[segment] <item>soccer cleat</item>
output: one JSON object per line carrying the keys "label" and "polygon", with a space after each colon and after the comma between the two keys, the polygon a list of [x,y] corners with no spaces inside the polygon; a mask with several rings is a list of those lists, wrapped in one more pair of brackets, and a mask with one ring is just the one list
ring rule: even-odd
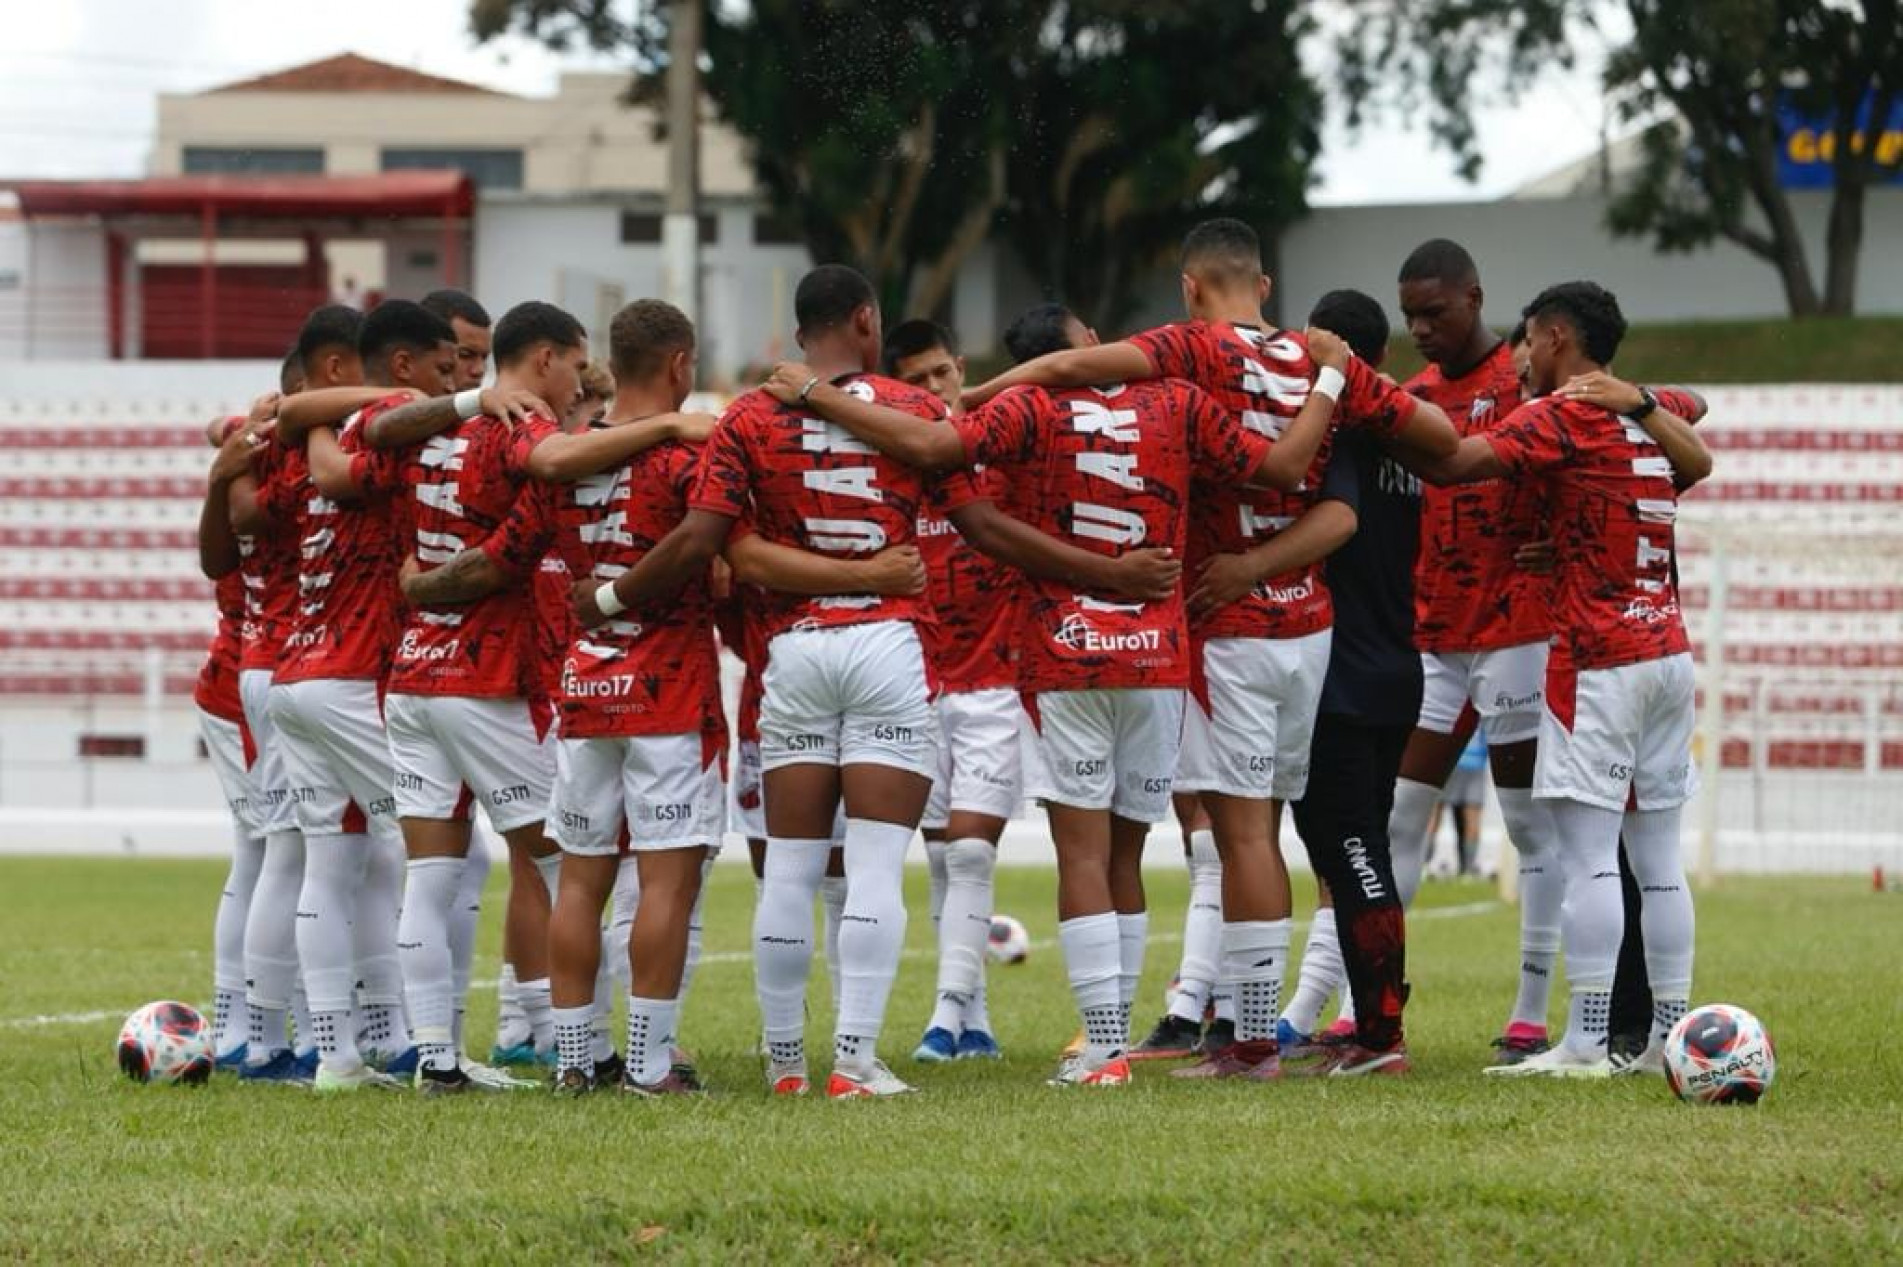
{"label": "soccer cleat", "polygon": [[460,1067],[440,1069],[425,1064],[417,1070],[413,1084],[420,1095],[430,1098],[492,1090],[479,1083]]}
{"label": "soccer cleat", "polygon": [[299,1076],[306,1082],[314,1080],[320,1061],[319,1051],[314,1047],[305,1050],[297,1052],[295,1056],[295,1062]]}
{"label": "soccer cleat", "polygon": [[610,1086],[618,1084],[626,1073],[626,1063],[618,1052],[612,1052],[609,1056],[593,1062],[592,1077],[597,1085]]}
{"label": "soccer cleat", "polygon": [[1236,1042],[1234,1021],[1226,1019],[1218,1018],[1209,1022],[1202,1035],[1190,1054],[1199,1057],[1208,1056],[1220,1051]]}
{"label": "soccer cleat", "polygon": [[248,1048],[248,1043],[241,1043],[226,1053],[215,1055],[214,1071],[240,1073],[246,1059]]}
{"label": "soccer cleat", "polygon": [[834,1100],[889,1097],[915,1092],[914,1088],[894,1075],[884,1063],[875,1059],[864,1074],[856,1074],[835,1068],[828,1080],[827,1096]]}
{"label": "soccer cleat", "polygon": [[557,1063],[554,1049],[538,1053],[531,1038],[517,1043],[505,1045],[499,1043],[491,1048],[489,1064],[499,1067],[542,1067],[551,1068]]}
{"label": "soccer cleat", "polygon": [[1128,1056],[1132,1061],[1184,1059],[1194,1054],[1201,1039],[1202,1027],[1196,1022],[1178,1017],[1173,1014],[1165,1014],[1146,1037],[1129,1051]]}
{"label": "soccer cleat", "polygon": [[1086,1045],[1086,1035],[1084,1030],[1080,1028],[1075,1035],[1062,1049],[1060,1053],[1060,1059],[1074,1058],[1082,1053]]}
{"label": "soccer cleat", "polygon": [[952,1061],[958,1057],[958,1039],[949,1030],[942,1027],[934,1027],[927,1030],[911,1055],[914,1062],[932,1064]]}
{"label": "soccer cleat", "polygon": [[810,1084],[806,1065],[802,1062],[770,1063],[766,1074],[770,1093],[775,1096],[800,1097],[808,1095]]}
{"label": "soccer cleat", "polygon": [[[695,1092],[705,1091],[705,1087],[696,1069],[691,1062],[684,1059],[677,1059],[670,1065],[670,1075]],[[685,1053],[679,1053],[677,1048],[677,1056]]]}
{"label": "soccer cleat", "polygon": [[1119,1053],[1105,1060],[1093,1062],[1081,1054],[1064,1060],[1049,1085],[1061,1087],[1087,1086],[1092,1087],[1117,1087],[1130,1085],[1132,1078],[1131,1063],[1126,1055]]}
{"label": "soccer cleat", "polygon": [[1356,1021],[1351,1018],[1339,1017],[1318,1036],[1317,1041],[1325,1045],[1340,1046],[1353,1041],[1357,1033]]}
{"label": "soccer cleat", "polygon": [[1279,1078],[1281,1072],[1278,1048],[1274,1040],[1250,1040],[1236,1042],[1206,1057],[1197,1064],[1172,1071],[1171,1077],[1187,1079],[1240,1079],[1266,1081]]}
{"label": "soccer cleat", "polygon": [[645,1084],[636,1081],[630,1076],[624,1075],[619,1087],[624,1094],[641,1098],[660,1098],[674,1096],[696,1096],[705,1094],[696,1079],[683,1077],[679,1068],[672,1068],[657,1083]]}
{"label": "soccer cleat", "polygon": [[556,1095],[568,1097],[580,1097],[594,1092],[599,1086],[596,1080],[588,1071],[574,1067],[560,1068],[552,1085],[552,1090]]}
{"label": "soccer cleat", "polygon": [[1622,1051],[1612,1053],[1608,1058],[1611,1075],[1617,1077],[1641,1076],[1645,1075],[1662,1076],[1666,1073],[1664,1045],[1657,1043],[1650,1043],[1641,1051],[1635,1054]]}
{"label": "soccer cleat", "polygon": [[1597,1079],[1610,1077],[1612,1069],[1608,1058],[1603,1055],[1584,1057],[1577,1055],[1561,1044],[1536,1054],[1530,1055],[1513,1064],[1492,1066],[1482,1072],[1487,1075],[1501,1077],[1544,1077]]}
{"label": "soccer cleat", "polygon": [[342,1070],[320,1064],[313,1083],[313,1090],[319,1094],[349,1093],[364,1089],[389,1090],[400,1090],[403,1085],[401,1081],[366,1064],[361,1064]]}
{"label": "soccer cleat", "polygon": [[296,1055],[289,1048],[282,1048],[275,1051],[263,1062],[248,1062],[238,1070],[240,1079],[249,1082],[267,1082],[301,1084],[310,1082],[314,1076],[314,1071],[307,1075]]}
{"label": "soccer cleat", "polygon": [[458,1058],[458,1067],[480,1090],[513,1091],[536,1089],[547,1084],[540,1081],[518,1078],[508,1073],[463,1056]]}
{"label": "soccer cleat", "polygon": [[999,1045],[991,1034],[982,1030],[966,1029],[959,1036],[957,1047],[957,1058],[961,1060],[979,1059],[994,1060],[1003,1060],[1003,1054]]}
{"label": "soccer cleat", "polygon": [[1492,1068],[1510,1067],[1549,1049],[1551,1045],[1546,1027],[1523,1022],[1511,1022],[1501,1036],[1492,1041],[1491,1047],[1499,1053],[1494,1059]]}
{"label": "soccer cleat", "polygon": [[394,1077],[403,1078],[412,1078],[420,1061],[420,1049],[413,1044],[386,1059],[380,1066],[383,1071]]}
{"label": "soccer cleat", "polygon": [[1411,1067],[1404,1044],[1382,1051],[1364,1047],[1356,1042],[1339,1047],[1327,1071],[1329,1077],[1396,1076],[1407,1074]]}

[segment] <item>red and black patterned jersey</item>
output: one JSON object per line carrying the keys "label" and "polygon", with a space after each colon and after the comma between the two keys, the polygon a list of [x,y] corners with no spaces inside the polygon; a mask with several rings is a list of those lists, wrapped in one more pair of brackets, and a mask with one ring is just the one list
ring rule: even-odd
{"label": "red and black patterned jersey", "polygon": [[977,500],[1003,501],[1009,489],[999,472],[980,468],[970,478],[929,498],[917,524],[918,544],[927,572],[927,590],[937,622],[923,630],[923,644],[942,690],[951,693],[1015,687],[1017,679],[1014,646],[1021,575],[1013,568],[977,550],[962,538],[949,515]]}
{"label": "red and black patterned jersey", "polygon": [[303,452],[274,444],[265,446],[253,468],[257,492],[257,510],[264,524],[257,533],[239,538],[240,572],[245,585],[246,611],[241,630],[241,670],[276,670],[297,599],[297,495],[306,475]]}
{"label": "red and black patterned jersey", "polygon": [[[411,457],[415,556],[425,572],[448,562],[466,548],[479,546],[508,520],[528,481],[526,458],[535,445],[560,429],[551,421],[539,418],[515,426],[490,416],[460,422],[424,442]],[[485,698],[533,697],[537,683],[534,655],[535,608],[532,587],[525,583],[508,586],[473,602],[411,608],[397,649],[388,689],[397,693]],[[546,532],[538,539],[512,536],[505,550],[507,570],[526,579],[550,544]]]}
{"label": "red and black patterned jersey", "polygon": [[411,401],[405,392],[372,403],[347,419],[338,444],[350,458],[350,473],[361,494],[358,500],[340,503],[323,495],[309,479],[307,463],[299,495],[298,594],[275,680],[381,680],[387,675],[403,618],[403,601],[396,577],[404,556],[393,509],[407,484],[407,464],[403,452],[369,449],[363,442],[363,428],[383,412]]}
{"label": "red and black patterned jersey", "polygon": [[[1423,486],[1420,547],[1415,572],[1416,645],[1423,652],[1461,652],[1487,650],[1545,640],[1551,629],[1552,578],[1527,572],[1515,563],[1515,550],[1543,535],[1541,493],[1532,481],[1501,479],[1454,487]],[[1468,373],[1451,379],[1432,363],[1406,383],[1407,391],[1440,407],[1462,436],[1485,433],[1523,402],[1510,347],[1503,341]]]}
{"label": "red and black patterned jersey", "polygon": [[1496,455],[1515,475],[1537,485],[1556,551],[1553,653],[1578,669],[1602,668],[1665,657],[1690,650],[1673,573],[1677,503],[1670,460],[1640,425],[1594,405],[1548,397],[1521,406],[1485,434]]}
{"label": "red and black patterned jersey", "polygon": [[213,587],[218,617],[216,630],[194,688],[194,704],[207,714],[227,721],[240,722],[243,717],[238,681],[241,652],[241,629],[245,616],[245,586],[241,571],[234,570],[218,580]]}
{"label": "red and black patterned jersey", "polygon": [[[1270,440],[1244,428],[1209,396],[1185,381],[1157,380],[1103,389],[1089,388],[1050,393],[1035,388],[1014,389],[956,422],[970,462],[1000,467],[1012,484],[1014,506],[1033,527],[1085,550],[1113,556],[1142,547],[1185,551],[1192,481],[1234,486],[1249,478],[1269,450]],[[1019,687],[1025,692],[1187,686],[1192,663],[1182,587],[1166,600],[1142,604],[1111,593],[1079,593],[1060,583],[1027,577],[1020,623]]]}
{"label": "red and black patterned jersey", "polygon": [[[1131,338],[1160,375],[1193,381],[1255,433],[1277,440],[1305,402],[1317,372],[1301,333],[1193,320],[1158,328]],[[1316,503],[1332,443],[1325,439],[1299,489],[1292,492],[1209,483],[1195,490],[1186,567],[1191,576],[1212,554],[1244,552],[1266,542]],[[1293,638],[1330,627],[1332,606],[1319,562],[1261,582],[1250,594],[1197,620],[1193,629],[1197,637]],[[1392,437],[1412,419],[1416,401],[1382,379],[1359,358],[1350,358],[1336,417],[1341,422]]]}
{"label": "red and black patterned jersey", "polygon": [[[689,506],[735,519],[747,517],[766,540],[834,558],[864,558],[888,547],[913,543],[928,484],[919,473],[873,450],[840,427],[756,389],[737,398],[722,416],[703,453]],[[763,614],[768,639],[790,629],[830,627],[889,620],[930,623],[932,614],[929,598],[867,595],[801,596],[770,593]],[[932,421],[947,417],[945,406],[933,395],[882,376],[856,373],[834,381],[849,393]]]}
{"label": "red and black patterned jersey", "polygon": [[[591,629],[577,631],[563,665],[557,697],[563,737],[650,735],[700,732],[724,742],[712,591],[705,573],[662,600],[633,607]],[[700,453],[691,446],[671,440],[644,451],[620,467],[578,481],[559,495],[558,518],[562,552],[577,575],[605,583],[630,570],[681,522],[700,464]]]}
{"label": "red and black patterned jersey", "polygon": [[737,741],[757,743],[760,737],[759,725],[766,651],[766,642],[759,613],[766,598],[765,590],[735,580],[731,595],[717,607],[716,624],[723,645],[741,661],[744,671],[734,723],[734,736]]}

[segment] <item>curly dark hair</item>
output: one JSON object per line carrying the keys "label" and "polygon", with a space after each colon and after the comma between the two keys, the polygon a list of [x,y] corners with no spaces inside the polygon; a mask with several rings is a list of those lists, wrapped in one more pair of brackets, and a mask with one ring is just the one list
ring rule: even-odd
{"label": "curly dark hair", "polygon": [[1572,281],[1548,287],[1524,308],[1522,315],[1527,322],[1561,320],[1571,327],[1577,336],[1585,355],[1595,364],[1606,365],[1612,361],[1628,328],[1615,296],[1601,286],[1588,281]]}

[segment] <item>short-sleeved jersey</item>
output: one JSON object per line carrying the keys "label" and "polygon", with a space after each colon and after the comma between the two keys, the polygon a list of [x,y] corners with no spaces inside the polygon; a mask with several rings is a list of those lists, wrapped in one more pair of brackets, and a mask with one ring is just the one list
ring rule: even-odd
{"label": "short-sleeved jersey", "polygon": [[[546,535],[511,539],[507,570],[525,579],[470,603],[411,608],[397,648],[388,689],[395,693],[483,698],[532,697],[538,684],[534,657],[535,619],[533,588],[526,580],[549,545]],[[413,489],[414,553],[425,573],[449,561],[466,548],[480,546],[508,520],[528,482],[526,464],[529,450],[559,429],[549,420],[537,418],[516,426],[487,415],[458,423],[425,441],[412,455],[410,477]],[[540,522],[552,526],[552,518],[542,514]]]}
{"label": "short-sleeved jersey", "polygon": [[258,512],[264,524],[257,533],[239,538],[240,570],[246,592],[246,613],[241,629],[241,669],[276,671],[297,599],[297,496],[306,476],[303,453],[274,444],[266,446],[254,466]]}
{"label": "short-sleeved jersey", "polygon": [[917,525],[918,545],[927,573],[927,590],[937,622],[924,630],[923,643],[942,691],[953,693],[1014,687],[1017,679],[1014,650],[1020,575],[1015,569],[978,551],[962,538],[949,515],[978,499],[1002,502],[1007,490],[1001,473],[983,468],[972,473],[971,480],[929,498]]}
{"label": "short-sleeved jersey", "polygon": [[[1515,563],[1515,550],[1542,535],[1543,501],[1535,482],[1503,479],[1458,486],[1423,488],[1420,543],[1415,576],[1416,644],[1424,652],[1463,652],[1495,649],[1545,640],[1551,629],[1551,578],[1528,572]],[[1503,341],[1467,373],[1452,379],[1432,363],[1405,384],[1408,391],[1441,407],[1462,436],[1484,433],[1519,406],[1523,398],[1509,346]]]}
{"label": "short-sleeved jersey", "polygon": [[1639,424],[1596,406],[1550,397],[1524,404],[1486,433],[1486,441],[1514,475],[1539,486],[1556,552],[1553,653],[1579,669],[1602,668],[1659,658],[1690,650],[1673,573],[1677,500],[1669,459]]}
{"label": "short-sleeved jersey", "polygon": [[241,571],[234,570],[218,580],[213,587],[218,619],[216,629],[194,687],[194,704],[207,714],[229,721],[241,721],[243,716],[238,681],[242,642],[241,629],[245,616],[245,587]]}
{"label": "short-sleeved jersey", "polygon": [[[747,517],[766,540],[835,558],[864,558],[886,548],[915,542],[917,520],[926,500],[927,482],[917,472],[873,450],[841,427],[756,390],[737,398],[722,416],[703,453],[689,507],[737,519]],[[794,628],[819,628],[891,620],[929,624],[933,612],[928,598],[867,595],[800,596],[769,594],[763,613],[767,639]],[[930,420],[946,418],[945,406],[933,395],[879,375],[853,374],[834,381],[852,395]]]}
{"label": "short-sleeved jersey", "polygon": [[[1194,382],[1254,432],[1278,440],[1305,402],[1317,372],[1301,333],[1193,320],[1158,328],[1131,338],[1160,374]],[[1210,554],[1243,552],[1266,542],[1315,504],[1332,443],[1332,435],[1322,443],[1300,487],[1293,492],[1210,483],[1195,490],[1186,567],[1192,574]],[[1317,632],[1332,623],[1332,605],[1319,562],[1266,580],[1244,597],[1197,620],[1192,629],[1198,637],[1293,638]],[[1412,420],[1416,401],[1383,380],[1359,358],[1351,358],[1336,415],[1339,422],[1391,437]]]}
{"label": "short-sleeved jersey", "polygon": [[[1076,389],[1050,393],[1030,387],[1006,393],[956,423],[970,461],[999,467],[1012,483],[1013,505],[1033,527],[1083,549],[1110,556],[1145,547],[1186,549],[1192,481],[1232,486],[1248,479],[1271,447],[1268,438],[1245,428],[1209,396],[1185,381],[1157,380],[1103,389]],[[1020,627],[1019,687],[1025,692],[1187,686],[1192,663],[1182,588],[1160,602],[1138,603],[1114,594],[1080,593],[1061,583],[1028,578]]]}
{"label": "short-sleeved jersey", "polygon": [[323,495],[309,479],[307,463],[299,496],[298,595],[276,675],[277,681],[327,680],[382,680],[387,674],[402,621],[403,602],[396,577],[404,556],[395,521],[395,503],[406,487],[406,462],[401,452],[369,449],[363,442],[363,429],[377,416],[412,399],[407,393],[374,402],[347,419],[338,441],[350,459],[351,476],[362,494],[357,500],[340,503]]}
{"label": "short-sleeved jersey", "polygon": [[741,742],[759,743],[760,708],[763,698],[763,677],[766,655],[766,645],[760,613],[765,600],[765,592],[754,586],[735,581],[731,595],[718,607],[716,620],[723,644],[741,661],[744,671],[738,698],[734,726],[734,738]]}
{"label": "short-sleeved jersey", "polygon": [[[632,607],[592,629],[577,631],[562,668],[557,699],[563,737],[647,735],[698,732],[724,740],[712,592],[704,573],[664,599]],[[561,551],[574,573],[604,583],[630,570],[681,522],[699,467],[699,452],[684,443],[669,441],[646,450],[618,468],[579,480],[560,495],[558,515]]]}

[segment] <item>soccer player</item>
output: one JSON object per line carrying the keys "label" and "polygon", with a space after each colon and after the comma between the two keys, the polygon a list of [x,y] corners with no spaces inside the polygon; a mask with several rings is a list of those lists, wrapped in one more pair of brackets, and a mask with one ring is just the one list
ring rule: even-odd
{"label": "soccer player", "polygon": [[[249,1031],[243,1078],[265,1081],[305,1081],[316,1075],[316,1047],[294,1054],[284,1039],[287,1015],[302,992],[296,937],[298,904],[304,881],[306,845],[297,825],[287,770],[269,708],[269,689],[298,600],[296,522],[286,499],[288,451],[276,443],[264,448],[251,474],[235,477],[228,491],[233,531],[239,539],[246,592],[246,621],[241,628],[240,693],[257,758],[252,769],[255,830],[266,839],[265,855],[247,917],[245,945]],[[315,309],[302,326],[295,350],[280,373],[285,396],[304,389],[360,384],[362,364],[356,347],[362,314],[338,304]],[[302,1008],[295,1027],[299,1047],[314,1043],[314,1024]]]}
{"label": "soccer player", "polygon": [[454,288],[443,288],[427,294],[419,301],[422,307],[448,323],[452,331],[456,348],[456,367],[452,385],[454,390],[461,391],[481,387],[488,373],[492,342],[491,319],[489,313],[472,295]]}
{"label": "soccer player", "polygon": [[[1323,538],[1282,576],[1260,575],[1257,552],[1314,507],[1334,425],[1332,411],[1298,418],[1313,385],[1339,404],[1342,418],[1430,454],[1450,452],[1457,437],[1440,411],[1401,392],[1351,357],[1324,380],[1301,335],[1267,326],[1260,315],[1271,289],[1255,232],[1237,220],[1217,219],[1199,225],[1184,239],[1182,293],[1189,320],[1100,347],[1065,351],[1009,370],[972,394],[981,401],[1012,384],[1064,386],[1178,376],[1201,386],[1256,432],[1276,440],[1260,489],[1225,484],[1198,490],[1191,505],[1188,567],[1206,601],[1190,614],[1196,669],[1184,731],[1179,787],[1202,794],[1223,876],[1222,976],[1236,981],[1236,1050],[1210,1053],[1204,1074],[1274,1076],[1275,1029],[1289,940],[1290,894],[1279,842],[1281,803],[1300,796],[1307,778],[1309,741],[1328,655],[1332,609],[1318,561],[1341,539],[1334,512],[1308,522],[1303,535]],[[1140,916],[1126,916],[1126,944],[1141,942]],[[1174,1034],[1157,1033],[1151,1046],[1174,1044]]]}
{"label": "soccer player", "polygon": [[[1113,895],[1113,859],[1138,857],[1150,824],[1167,814],[1192,653],[1182,590],[1148,604],[1059,581],[1033,581],[1021,630],[1020,681],[1030,704],[1044,765],[1030,791],[1045,802],[1058,853],[1060,931],[1072,987],[1085,1026],[1085,1045],[1057,1074],[1061,1085],[1123,1086],[1130,1078],[1123,982],[1131,963]],[[1273,445],[1188,382],[1142,379],[1130,384],[1047,392],[1013,391],[955,421],[922,427],[821,384],[808,392],[810,405],[882,452],[926,469],[980,463],[1002,467],[1036,526],[1102,555],[1152,543],[1180,552],[1188,535],[1192,479],[1213,489],[1261,479],[1270,470]],[[1021,338],[1024,350],[1047,354],[1067,345],[1076,322],[1048,322],[1045,338]],[[798,370],[782,366],[769,385],[776,394],[790,392]]]}
{"label": "soccer player", "polygon": [[193,692],[202,738],[226,799],[233,826],[233,853],[214,923],[214,1056],[217,1068],[235,1070],[244,1063],[248,1033],[244,960],[244,930],[266,843],[251,826],[251,768],[256,753],[248,743],[238,683],[246,600],[239,544],[230,527],[229,486],[238,475],[248,473],[268,438],[259,431],[276,413],[279,396],[275,392],[259,398],[248,416],[215,419],[207,438],[217,438],[219,450],[210,470],[198,531],[201,572],[213,582],[219,621]]}
{"label": "soccer player", "polygon": [[1680,854],[1679,818],[1697,783],[1690,750],[1694,722],[1692,662],[1672,571],[1678,484],[1704,478],[1711,460],[1687,423],[1639,388],[1637,409],[1624,416],[1605,406],[1626,387],[1602,377],[1626,329],[1615,298],[1591,282],[1571,282],[1544,290],[1526,309],[1532,400],[1480,435],[1465,437],[1454,456],[1429,466],[1429,477],[1458,483],[1517,475],[1543,495],[1556,548],[1555,637],[1546,673],[1533,791],[1552,810],[1566,886],[1562,919],[1571,999],[1567,1032],[1559,1044],[1496,1072],[1524,1076],[1601,1076],[1611,1071],[1607,1048],[1610,998],[1622,924],[1617,853],[1622,830],[1642,890],[1646,961],[1654,995],[1653,1044],[1642,1060],[1656,1066],[1665,1034],[1687,1008],[1693,956],[1693,911]]}

